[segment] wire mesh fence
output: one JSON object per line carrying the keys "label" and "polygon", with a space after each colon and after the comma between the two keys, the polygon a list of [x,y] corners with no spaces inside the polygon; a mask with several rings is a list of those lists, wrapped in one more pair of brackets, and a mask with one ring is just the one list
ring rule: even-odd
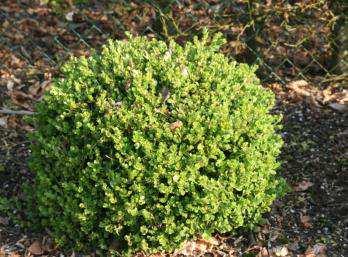
{"label": "wire mesh fence", "polygon": [[[168,12],[172,27],[177,29],[176,33],[179,37],[182,33],[179,29],[186,23],[193,25],[196,20],[198,24],[191,26],[189,30],[185,30],[186,34],[193,35],[203,26],[207,26],[214,30],[223,32],[229,40],[225,52],[240,61],[259,65],[259,75],[266,83],[275,81],[285,83],[294,79],[304,79],[316,83],[324,82],[323,77],[327,78],[342,73],[341,65],[348,60],[339,53],[344,51],[343,47],[344,43],[340,35],[345,33],[339,30],[344,27],[346,6],[342,3],[325,1],[300,1],[292,5],[285,1],[240,1],[230,2],[220,2],[213,5],[201,4],[192,9],[188,9],[183,6],[177,10],[172,9]],[[191,20],[187,21],[189,16]]]}
{"label": "wire mesh fence", "polygon": [[108,38],[125,38],[125,32],[168,40],[173,38],[180,44],[199,34],[204,26],[215,32],[222,32],[228,40],[222,51],[239,61],[259,65],[258,74],[264,83],[278,82],[284,85],[290,81],[302,79],[319,86],[324,86],[330,83],[346,84],[348,75],[347,40],[347,3],[334,1],[213,1],[202,1],[186,0],[184,1],[157,1],[92,1],[88,3],[66,6],[67,8],[54,7],[35,1],[5,1],[0,7],[0,83],[9,87],[18,86],[31,90],[52,77],[60,66],[69,56],[89,55],[92,49],[99,49]]}

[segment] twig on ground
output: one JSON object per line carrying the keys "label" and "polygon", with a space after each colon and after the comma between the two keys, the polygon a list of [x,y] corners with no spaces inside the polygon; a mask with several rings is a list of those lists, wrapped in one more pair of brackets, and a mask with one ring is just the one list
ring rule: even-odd
{"label": "twig on ground", "polygon": [[1,110],[0,108],[0,113],[2,114],[17,115],[31,115],[35,114],[34,112],[30,111],[23,110],[15,111],[17,110],[12,110],[4,108],[2,108]]}

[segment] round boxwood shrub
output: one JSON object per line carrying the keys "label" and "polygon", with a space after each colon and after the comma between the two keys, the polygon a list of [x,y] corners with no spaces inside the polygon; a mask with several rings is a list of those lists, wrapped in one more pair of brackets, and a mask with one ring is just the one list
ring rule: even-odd
{"label": "round boxwood shrub", "polygon": [[33,133],[31,168],[36,174],[35,195],[42,225],[50,229],[58,244],[84,250],[89,249],[115,249],[125,256],[142,250],[147,253],[176,250],[186,240],[201,236],[209,236],[214,232],[230,232],[239,227],[251,226],[257,222],[281,190],[281,181],[274,172],[279,165],[276,159],[282,144],[281,137],[276,133],[280,116],[268,114],[274,103],[274,97],[271,92],[262,88],[254,73],[255,69],[245,64],[238,64],[217,51],[224,42],[220,34],[211,37],[205,32],[200,40],[196,38],[182,47],[174,42],[168,43],[143,37],[129,37],[127,41],[109,41],[99,54],[95,53],[89,58],[72,58],[62,69],[63,76],[55,81],[50,91],[37,106],[37,114],[33,116],[32,121],[36,129]]}

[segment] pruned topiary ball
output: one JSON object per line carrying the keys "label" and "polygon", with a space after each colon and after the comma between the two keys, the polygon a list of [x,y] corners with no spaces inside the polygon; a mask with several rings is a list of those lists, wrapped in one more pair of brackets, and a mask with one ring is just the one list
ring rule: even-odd
{"label": "pruned topiary ball", "polygon": [[183,47],[173,42],[168,43],[143,37],[131,37],[126,41],[109,41],[99,53],[87,58],[73,58],[62,68],[62,78],[55,81],[52,88],[37,106],[37,114],[31,118],[36,130],[33,134],[31,169],[36,173],[35,196],[42,224],[50,229],[58,244],[82,250],[94,249],[107,250],[113,248],[124,256],[140,251],[150,253],[177,249],[186,240],[201,236],[208,236],[215,232],[230,232],[240,227],[249,227],[257,222],[281,190],[281,181],[274,172],[279,165],[276,160],[282,144],[281,137],[276,133],[280,116],[268,114],[274,103],[274,97],[271,92],[262,88],[254,73],[254,69],[245,64],[238,64],[217,51],[224,42],[220,34],[210,37],[205,32],[203,38],[194,40]]}

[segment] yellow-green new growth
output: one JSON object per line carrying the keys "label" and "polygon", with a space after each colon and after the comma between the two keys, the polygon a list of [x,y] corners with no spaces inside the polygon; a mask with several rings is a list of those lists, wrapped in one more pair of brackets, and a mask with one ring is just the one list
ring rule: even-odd
{"label": "yellow-green new growth", "polygon": [[250,226],[256,223],[281,191],[280,182],[275,173],[279,165],[276,160],[282,144],[281,137],[274,131],[278,129],[279,116],[268,114],[274,103],[274,94],[262,88],[254,73],[254,68],[230,60],[218,51],[224,40],[220,34],[210,37],[206,31],[201,39],[196,38],[182,47],[174,42],[166,43],[141,37],[131,37],[126,41],[109,41],[99,54],[70,60],[63,68],[63,78],[56,80],[52,89],[37,106],[37,114],[31,118],[36,130],[33,134],[31,169],[36,173],[35,195],[42,224],[51,230],[57,242],[62,246],[82,250],[96,249],[108,251],[116,242],[122,255],[129,255],[138,251],[149,253],[175,250],[186,240],[201,235],[210,235],[214,232],[230,232],[239,227]]}

